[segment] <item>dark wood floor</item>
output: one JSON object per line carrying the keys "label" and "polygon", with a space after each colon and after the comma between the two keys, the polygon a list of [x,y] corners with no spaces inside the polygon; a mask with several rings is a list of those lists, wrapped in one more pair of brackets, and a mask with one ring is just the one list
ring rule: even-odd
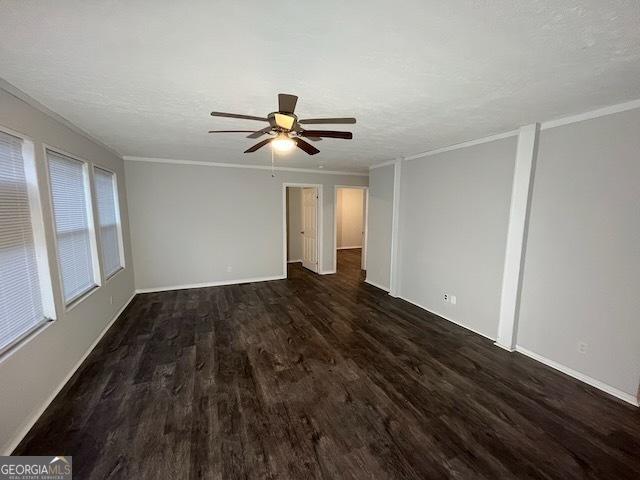
{"label": "dark wood floor", "polygon": [[640,479],[640,417],[637,410],[519,354],[510,354],[492,345],[490,341],[363,283],[356,251],[342,251],[338,275],[316,276],[293,264],[288,280],[138,295],[14,453],[73,455],[75,479],[197,479],[273,478],[522,479]]}

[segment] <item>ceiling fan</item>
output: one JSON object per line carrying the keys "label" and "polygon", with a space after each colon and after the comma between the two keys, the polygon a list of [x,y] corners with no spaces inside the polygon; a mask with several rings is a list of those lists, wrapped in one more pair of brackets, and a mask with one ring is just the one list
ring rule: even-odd
{"label": "ceiling fan", "polygon": [[269,113],[266,117],[262,117],[213,111],[212,116],[267,122],[269,125],[259,130],[212,130],[208,133],[251,133],[246,137],[255,139],[267,134],[270,137],[248,148],[244,153],[251,153],[270,143],[275,150],[283,152],[292,150],[296,146],[311,156],[321,151],[303,139],[307,139],[316,142],[324,138],[353,139],[353,133],[344,131],[304,129],[302,125],[335,124],[356,124],[356,118],[331,118],[299,119],[294,113],[298,97],[294,95],[279,93],[278,98],[278,111]]}

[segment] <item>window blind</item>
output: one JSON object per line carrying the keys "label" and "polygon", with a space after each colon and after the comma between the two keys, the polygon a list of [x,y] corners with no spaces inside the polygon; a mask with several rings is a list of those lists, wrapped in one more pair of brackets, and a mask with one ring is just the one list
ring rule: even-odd
{"label": "window blind", "polygon": [[92,252],[92,240],[91,236],[88,195],[88,186],[84,163],[52,151],[47,151],[51,192],[57,243],[58,260],[63,284],[64,299],[67,304],[73,301],[96,286]]}
{"label": "window blind", "polygon": [[32,223],[24,161],[22,154],[22,140],[0,131],[0,352],[5,350],[32,331],[45,321],[42,302]]}
{"label": "window blind", "polygon": [[101,252],[105,276],[109,277],[122,268],[122,259],[120,246],[119,229],[119,219],[115,183],[115,174],[95,166],[94,173],[94,177],[99,224],[99,228],[101,244]]}

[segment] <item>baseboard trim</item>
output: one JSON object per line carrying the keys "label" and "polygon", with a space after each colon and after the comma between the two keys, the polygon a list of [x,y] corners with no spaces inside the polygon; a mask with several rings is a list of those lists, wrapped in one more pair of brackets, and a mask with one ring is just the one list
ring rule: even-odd
{"label": "baseboard trim", "polygon": [[210,287],[231,285],[269,281],[287,279],[286,275],[276,275],[278,276],[259,277],[239,279],[209,282],[190,284],[186,284],[160,287],[142,288],[136,289],[135,293],[151,293],[177,290],[203,288]]}
{"label": "baseboard trim", "polygon": [[293,260],[288,260],[287,263],[300,263],[304,260],[300,259],[297,259]]}
{"label": "baseboard trim", "polygon": [[506,345],[504,345],[500,343],[497,341],[496,342],[495,340],[494,345],[500,348],[509,352],[514,352],[516,348],[512,348]]}
{"label": "baseboard trim", "polygon": [[472,332],[495,342],[496,338],[490,336],[473,328],[461,323],[446,316],[441,313],[434,310],[428,308],[410,299],[400,295],[398,298],[400,298],[428,312],[436,315],[448,321],[468,330]]}
{"label": "baseboard trim", "polygon": [[331,270],[327,271],[317,272],[321,275],[326,275],[335,274],[338,272],[335,270]]}
{"label": "baseboard trim", "polygon": [[357,249],[361,249],[362,247],[362,245],[358,245],[360,246],[349,246],[337,247],[337,250]]}
{"label": "baseboard trim", "polygon": [[106,333],[120,316],[135,297],[136,293],[133,293],[130,297],[118,311],[115,315],[108,323],[82,356],[72,369],[39,409],[32,416],[20,433],[10,442],[3,455],[7,456],[11,455],[14,450],[28,433],[56,397],[80,367]]}
{"label": "baseboard trim", "polygon": [[365,283],[366,283],[384,291],[388,293],[390,291],[389,287],[384,286],[368,279],[365,279]]}
{"label": "baseboard trim", "polygon": [[514,351],[531,358],[552,368],[591,386],[620,399],[636,407],[640,406],[637,398],[629,394],[609,385],[579,372],[518,345],[517,345]]}
{"label": "baseboard trim", "polygon": [[494,345],[507,351],[520,353],[567,375],[624,401],[636,407],[640,406],[639,399],[634,396],[570,368],[529,350],[518,345],[513,349],[500,344],[493,338],[483,333],[458,322],[440,313],[427,308],[420,304],[405,297],[399,296],[404,300],[422,309],[439,316],[447,320],[472,332],[494,341]]}

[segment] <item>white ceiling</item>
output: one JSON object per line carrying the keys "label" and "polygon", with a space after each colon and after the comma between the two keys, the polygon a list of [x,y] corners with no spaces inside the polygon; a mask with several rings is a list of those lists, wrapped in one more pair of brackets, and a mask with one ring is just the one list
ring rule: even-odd
{"label": "white ceiling", "polygon": [[302,117],[357,116],[353,141],[327,139],[317,144],[322,153],[310,158],[301,152],[277,160],[282,165],[359,171],[384,161],[514,129],[520,125],[640,98],[640,1],[569,0],[365,1],[195,1],[155,0],[123,2],[76,0],[39,1],[7,0],[0,2],[0,76],[123,155],[266,165],[271,160],[267,147],[254,154],[241,154],[253,142],[240,134],[208,135],[207,130],[259,127],[253,122],[209,117],[211,109],[263,116],[275,109],[278,91],[300,95],[297,113]]}

